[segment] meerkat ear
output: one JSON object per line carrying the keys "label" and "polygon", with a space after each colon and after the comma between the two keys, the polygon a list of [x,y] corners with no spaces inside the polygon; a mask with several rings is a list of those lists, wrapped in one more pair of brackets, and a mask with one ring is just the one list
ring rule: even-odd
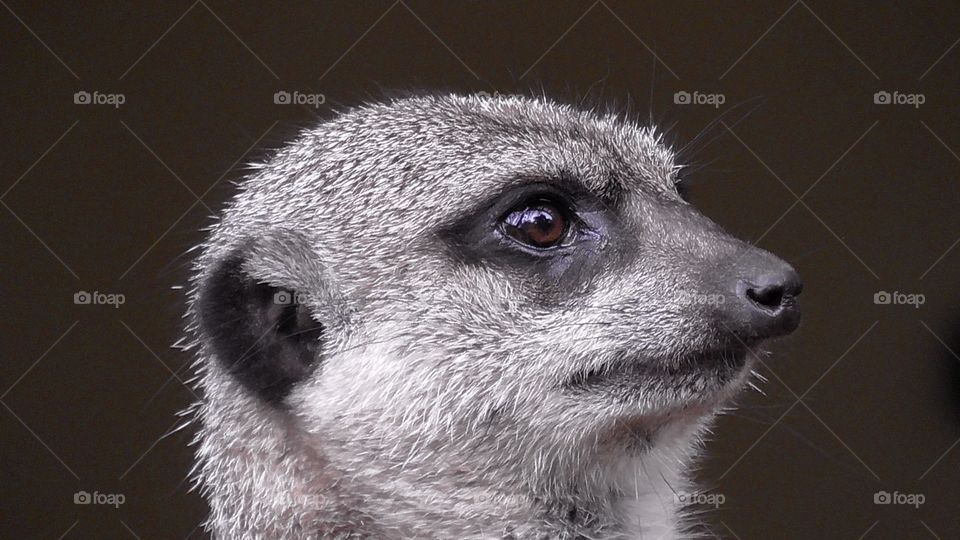
{"label": "meerkat ear", "polygon": [[[309,376],[316,366],[325,328],[314,316],[306,297],[315,291],[274,285],[270,283],[283,281],[280,274],[292,275],[305,269],[287,254],[270,246],[266,250],[246,244],[215,263],[198,289],[197,310],[200,332],[219,363],[247,389],[270,403],[279,404],[289,393],[293,385]],[[277,264],[289,266],[285,269],[269,268]]]}

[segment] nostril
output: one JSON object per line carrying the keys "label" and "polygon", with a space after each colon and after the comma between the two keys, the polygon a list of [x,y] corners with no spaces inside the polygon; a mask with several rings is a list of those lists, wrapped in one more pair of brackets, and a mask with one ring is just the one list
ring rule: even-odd
{"label": "nostril", "polygon": [[780,308],[783,302],[784,294],[784,287],[780,285],[770,285],[762,287],[749,287],[746,292],[746,296],[755,304],[764,308],[774,310]]}
{"label": "nostril", "polygon": [[761,340],[785,335],[793,331],[800,323],[800,309],[798,299],[802,286],[799,275],[788,265],[765,252],[757,251],[752,265],[740,268],[734,287],[735,301],[724,307],[723,312],[738,325],[741,338],[751,340]]}

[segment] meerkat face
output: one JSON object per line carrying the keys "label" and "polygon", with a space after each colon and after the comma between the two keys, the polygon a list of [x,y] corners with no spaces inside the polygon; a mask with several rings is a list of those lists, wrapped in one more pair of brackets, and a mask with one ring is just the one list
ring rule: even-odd
{"label": "meerkat face", "polygon": [[680,195],[673,155],[652,129],[545,101],[518,98],[422,97],[356,109],[305,133],[250,177],[216,229],[201,260],[196,308],[201,333],[218,370],[239,391],[295,413],[309,430],[325,434],[325,440],[366,441],[384,453],[485,444],[493,432],[527,455],[566,445],[594,444],[620,425],[648,439],[673,421],[705,416],[744,384],[750,365],[749,350],[798,326],[800,281],[792,268],[771,254],[734,239],[702,215]]}

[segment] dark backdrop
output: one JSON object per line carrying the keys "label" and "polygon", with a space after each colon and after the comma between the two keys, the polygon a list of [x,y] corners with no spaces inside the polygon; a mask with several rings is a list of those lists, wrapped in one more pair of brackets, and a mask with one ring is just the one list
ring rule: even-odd
{"label": "dark backdrop", "polygon": [[[42,538],[199,538],[204,501],[189,490],[189,430],[167,435],[190,400],[188,356],[169,347],[178,339],[183,298],[173,287],[186,282],[188,250],[251,162],[315,118],[395,89],[538,93],[628,108],[670,130],[666,138],[678,148],[702,134],[684,153],[697,204],[721,225],[794,263],[805,279],[803,327],[760,372],[770,380],[720,423],[698,476],[722,504],[705,518],[723,538],[956,538],[960,533],[960,358],[959,214],[960,86],[960,7],[946,3],[722,2],[548,2],[229,4],[216,0],[148,4],[3,1],[0,17],[3,128],[0,133],[3,313],[0,412],[0,536]],[[324,95],[320,107],[274,104],[277,91]],[[923,294],[923,305],[914,305],[874,303],[879,291]],[[123,505],[74,504],[79,491],[124,495]],[[74,303],[79,291],[124,295],[122,306]],[[879,491],[890,492],[923,505],[874,504]],[[695,101],[721,101],[721,105],[675,103],[683,90]]]}

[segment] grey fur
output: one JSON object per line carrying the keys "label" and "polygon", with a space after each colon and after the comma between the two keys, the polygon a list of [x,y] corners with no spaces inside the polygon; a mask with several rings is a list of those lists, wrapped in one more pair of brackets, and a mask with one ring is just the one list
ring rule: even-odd
{"label": "grey fur", "polygon": [[[615,116],[582,111],[543,99],[429,95],[355,108],[304,132],[246,178],[198,255],[188,320],[195,343],[203,401],[192,410],[198,422],[196,480],[212,508],[207,527],[217,538],[672,538],[685,534],[676,492],[690,491],[685,474],[714,415],[748,380],[749,358],[733,374],[684,369],[681,358],[713,346],[717,330],[707,307],[684,301],[677,292],[703,291],[710,269],[750,249],[701,217],[677,196],[674,155],[655,132]],[[597,192],[613,181],[625,190],[617,227],[624,242],[605,241],[598,250],[616,255],[568,291],[492,265],[461,260],[442,239],[441,231],[491,196],[526,178],[575,178]],[[245,252],[244,271],[262,282],[298,292],[325,333],[316,369],[277,405],[264,402],[227,374],[202,330],[197,307],[205,282],[218,262],[237,250]],[[639,374],[598,390],[561,391],[564,380],[591,368],[601,373],[628,365]]]}

